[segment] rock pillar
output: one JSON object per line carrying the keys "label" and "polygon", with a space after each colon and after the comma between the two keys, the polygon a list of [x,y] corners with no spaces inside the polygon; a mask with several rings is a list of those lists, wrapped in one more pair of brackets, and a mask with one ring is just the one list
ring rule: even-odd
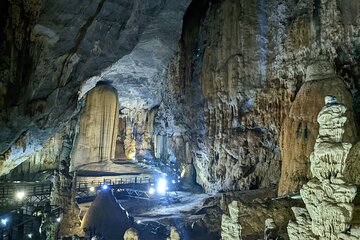
{"label": "rock pillar", "polygon": [[107,161],[115,158],[116,140],[117,140],[119,115],[118,112],[118,100],[117,91],[109,85],[98,85],[88,92],[84,109],[82,111],[79,122],[79,126],[72,154],[72,170],[73,170],[82,165],[104,161]]}
{"label": "rock pillar", "polygon": [[241,230],[242,228],[240,224],[240,218],[239,220],[240,214],[239,209],[237,201],[232,201],[228,206],[229,211],[229,215],[224,214],[222,215],[221,230],[221,234],[222,240],[241,240]]}
{"label": "rock pillar", "polygon": [[310,239],[317,239],[322,240],[329,239],[333,240],[342,239],[359,239],[360,235],[353,233],[348,233],[353,215],[353,206],[352,202],[356,195],[357,190],[355,186],[345,182],[343,178],[343,173],[345,166],[345,161],[352,145],[349,143],[343,143],[344,125],[347,119],[345,116],[346,108],[344,105],[338,103],[335,97],[327,96],[325,99],[325,105],[320,112],[317,119],[320,126],[314,149],[310,156],[311,172],[313,177],[309,182],[304,185],[300,191],[301,196],[306,206],[306,209],[298,208],[293,208],[294,213],[296,218],[296,222],[290,222],[288,226],[289,237],[291,240]]}

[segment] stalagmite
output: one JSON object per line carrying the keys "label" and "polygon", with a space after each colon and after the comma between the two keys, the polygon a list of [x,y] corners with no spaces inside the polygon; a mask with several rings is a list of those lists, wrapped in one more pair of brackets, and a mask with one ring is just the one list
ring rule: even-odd
{"label": "stalagmite", "polygon": [[275,219],[269,218],[265,220],[264,238],[264,240],[273,240],[277,239],[278,235],[278,233],[279,229],[274,220]]}
{"label": "stalagmite", "polygon": [[116,144],[118,123],[119,119],[118,114],[118,99],[116,90],[110,86],[103,84],[101,84],[92,89],[87,96],[85,106],[81,114],[80,119],[79,129],[74,146],[74,149],[72,153],[72,170],[74,170],[78,167],[86,164],[112,160],[115,156],[115,148]]}
{"label": "stalagmite", "polygon": [[137,230],[133,228],[128,228],[130,229],[127,229],[124,235],[124,240],[139,240],[139,235]]}
{"label": "stalagmite", "polygon": [[351,147],[351,143],[343,143],[344,125],[347,119],[344,115],[346,111],[346,107],[338,103],[336,98],[332,96],[325,96],[325,105],[320,112],[317,119],[320,126],[314,149],[310,156],[311,170],[313,177],[309,182],[304,185],[300,191],[303,200],[307,209],[297,208],[293,208],[294,213],[296,218],[296,222],[290,222],[288,226],[288,232],[291,240],[310,239],[329,239],[333,240],[342,239],[359,239],[360,235],[353,231],[348,233],[353,215],[353,206],[352,202],[356,195],[357,190],[355,186],[345,182],[343,178],[343,173],[345,166],[345,161]]}
{"label": "stalagmite", "polygon": [[180,237],[180,235],[177,230],[176,227],[172,226],[170,228],[170,237],[166,239],[169,240],[178,240],[182,239]]}
{"label": "stalagmite", "polygon": [[241,227],[239,218],[240,214],[237,200],[228,205],[229,213],[229,215],[223,214],[222,218],[221,229],[222,229],[221,234],[222,240],[241,240]]}

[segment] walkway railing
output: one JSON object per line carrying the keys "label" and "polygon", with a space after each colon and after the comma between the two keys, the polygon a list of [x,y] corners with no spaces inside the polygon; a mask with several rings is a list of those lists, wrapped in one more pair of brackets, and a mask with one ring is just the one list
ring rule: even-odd
{"label": "walkway railing", "polygon": [[[12,182],[0,183],[0,209],[11,209],[12,206],[23,205],[29,205],[33,206],[44,205],[45,202],[49,201],[52,188],[52,183],[48,181],[49,182]],[[76,183],[77,193],[77,198],[87,197],[92,195],[104,185],[106,185],[116,190],[121,189],[131,189],[145,191],[147,190],[149,185],[153,183],[153,179],[149,177],[138,177],[108,178],[103,178],[100,182],[97,177],[97,181],[83,181],[87,178],[80,178],[83,180]],[[21,198],[17,198],[17,193],[22,192],[24,196]]]}

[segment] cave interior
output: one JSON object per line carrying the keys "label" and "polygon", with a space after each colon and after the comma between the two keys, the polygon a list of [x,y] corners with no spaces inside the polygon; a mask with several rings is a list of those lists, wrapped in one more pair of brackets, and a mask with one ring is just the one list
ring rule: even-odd
{"label": "cave interior", "polygon": [[0,240],[29,239],[179,240],[242,240],[262,239],[269,240],[353,240],[360,239],[360,195],[357,191],[360,179],[360,1],[354,0],[102,0],[2,0],[0,7]]}

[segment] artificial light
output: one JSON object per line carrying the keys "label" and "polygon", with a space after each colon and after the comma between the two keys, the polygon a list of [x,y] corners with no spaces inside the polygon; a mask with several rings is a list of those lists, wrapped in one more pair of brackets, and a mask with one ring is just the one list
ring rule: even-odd
{"label": "artificial light", "polygon": [[20,191],[16,193],[16,198],[19,200],[23,200],[23,199],[25,196],[25,192],[24,191]]}
{"label": "artificial light", "polygon": [[6,227],[8,220],[7,218],[3,218],[2,220],[1,218],[1,223],[4,227],[5,225]]}
{"label": "artificial light", "polygon": [[159,194],[163,194],[166,193],[167,187],[167,183],[166,179],[163,178],[159,180],[157,186],[157,191]]}
{"label": "artificial light", "polygon": [[150,187],[148,193],[152,195],[153,194],[155,193],[155,189],[152,187]]}

